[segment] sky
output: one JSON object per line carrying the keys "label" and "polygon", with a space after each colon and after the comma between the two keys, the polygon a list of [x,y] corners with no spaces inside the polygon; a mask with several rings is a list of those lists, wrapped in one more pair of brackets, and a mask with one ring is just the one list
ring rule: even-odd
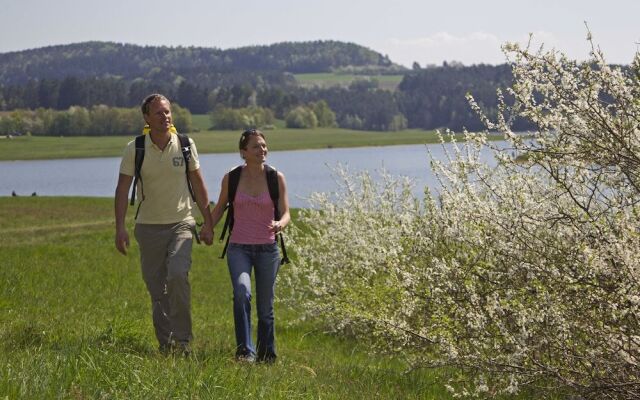
{"label": "sky", "polygon": [[146,45],[214,47],[224,49],[255,45],[265,45],[287,41],[336,40],[355,43],[389,56],[393,62],[409,67],[416,61],[422,66],[454,61],[466,64],[501,64],[507,60],[500,47],[506,42],[527,43],[531,33],[533,46],[559,50],[574,59],[583,60],[588,58],[591,46],[587,41],[587,24],[595,43],[603,51],[608,63],[629,64],[640,47],[640,0],[480,0],[470,1],[448,0],[261,0],[154,0],[0,0],[0,53],[94,40]]}

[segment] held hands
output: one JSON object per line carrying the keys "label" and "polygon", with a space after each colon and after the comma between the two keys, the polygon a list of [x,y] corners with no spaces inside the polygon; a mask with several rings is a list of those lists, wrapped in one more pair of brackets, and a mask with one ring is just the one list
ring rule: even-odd
{"label": "held hands", "polygon": [[205,243],[207,245],[212,245],[213,243],[213,229],[211,225],[205,222],[202,226],[201,230],[200,231],[200,237],[201,241]]}
{"label": "held hands", "polygon": [[127,255],[127,250],[130,244],[128,232],[124,229],[116,231],[115,242],[116,247],[118,251],[124,255]]}

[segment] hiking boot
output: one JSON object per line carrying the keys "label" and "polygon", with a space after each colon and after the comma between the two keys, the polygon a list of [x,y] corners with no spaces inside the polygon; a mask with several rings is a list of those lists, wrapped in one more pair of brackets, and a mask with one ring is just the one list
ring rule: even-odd
{"label": "hiking boot", "polygon": [[172,342],[167,344],[161,344],[159,347],[159,351],[162,355],[167,356],[182,356],[186,358],[190,356],[192,352],[189,342],[183,343],[176,343]]}
{"label": "hiking boot", "polygon": [[178,343],[174,346],[174,350],[173,353],[180,356],[187,358],[192,354],[192,350],[189,343],[185,343]]}
{"label": "hiking boot", "polygon": [[256,362],[256,358],[255,355],[251,354],[245,354],[241,355],[236,355],[236,358],[235,356],[236,361],[240,363],[244,363],[251,364]]}
{"label": "hiking boot", "polygon": [[273,364],[276,362],[277,356],[275,355],[266,355],[257,358],[257,362],[267,364]]}
{"label": "hiking boot", "polygon": [[169,356],[172,352],[173,347],[172,344],[168,343],[167,344],[163,344],[159,345],[158,349],[160,353],[164,356]]}

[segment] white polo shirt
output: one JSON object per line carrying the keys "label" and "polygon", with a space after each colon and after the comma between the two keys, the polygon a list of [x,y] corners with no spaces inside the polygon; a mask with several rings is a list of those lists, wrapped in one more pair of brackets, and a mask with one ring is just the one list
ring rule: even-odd
{"label": "white polo shirt", "polygon": [[[192,220],[192,201],[187,184],[183,154],[180,148],[180,141],[176,134],[172,134],[169,142],[164,150],[160,150],[146,134],[145,138],[145,154],[141,172],[141,178],[142,184],[138,182],[136,195],[140,207],[136,222],[144,224],[166,224]],[[120,173],[130,176],[135,176],[135,139],[127,144],[120,165]],[[188,170],[193,171],[199,169],[199,161],[196,147],[193,141],[189,139],[191,147],[191,159]],[[141,192],[144,191],[144,199]]]}

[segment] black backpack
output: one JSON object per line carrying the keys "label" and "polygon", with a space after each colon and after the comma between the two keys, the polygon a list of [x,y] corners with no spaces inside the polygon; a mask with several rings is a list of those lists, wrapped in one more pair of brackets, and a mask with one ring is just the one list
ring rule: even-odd
{"label": "black backpack", "polygon": [[[228,202],[226,206],[227,213],[222,233],[219,240],[223,241],[228,229],[228,233],[221,257],[219,258],[224,258],[228,247],[230,238],[234,223],[234,210],[233,205],[243,166],[237,166],[229,172],[228,185]],[[265,164],[265,170],[270,197],[274,205],[274,220],[280,220],[280,213],[278,208],[279,192],[279,188],[277,170],[269,165]],[[278,231],[277,235],[280,239],[280,243],[282,254],[281,264],[289,263],[289,259],[287,255],[282,233]]]}
{"label": "black backpack", "polygon": [[[141,192],[142,199],[139,204],[136,213],[135,218],[137,218],[141,203],[144,199],[143,183],[141,175],[141,170],[145,154],[145,135],[138,135],[135,140],[135,172],[131,195],[130,206],[135,204],[136,185],[140,182]],[[180,145],[184,160],[185,160],[185,168],[188,190],[194,202],[195,202],[195,197],[190,180],[188,166],[191,159],[191,150],[189,138],[186,134],[177,134],[180,141]]]}

